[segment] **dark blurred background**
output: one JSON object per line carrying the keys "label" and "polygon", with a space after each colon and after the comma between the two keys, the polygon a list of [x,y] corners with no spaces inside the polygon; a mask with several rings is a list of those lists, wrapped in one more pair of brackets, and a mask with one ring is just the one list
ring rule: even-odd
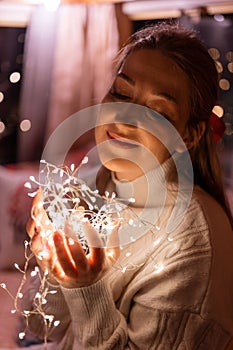
{"label": "dark blurred background", "polygon": [[[177,21],[187,27],[195,28],[209,49],[209,52],[216,62],[220,76],[219,85],[219,100],[215,110],[216,114],[224,120],[226,127],[225,133],[222,140],[218,143],[218,148],[225,175],[226,182],[232,182],[233,140],[233,13],[233,5],[228,7],[229,14],[225,8],[220,6],[221,1],[214,11],[210,6],[204,6],[196,7],[192,6],[186,7],[183,3],[183,8],[179,8],[178,4],[175,9],[173,4],[180,2],[170,1],[170,8],[167,1],[135,1],[122,3],[120,10],[121,14],[119,17],[119,4],[115,11],[118,13],[118,28],[121,32],[121,36],[125,38],[132,32],[137,30],[148,23],[169,20]],[[25,118],[20,113],[20,104],[22,83],[24,76],[25,39],[30,22],[30,17],[27,11],[27,19],[13,21],[5,20],[1,11],[1,0],[0,2],[0,164],[8,164],[17,163],[19,160],[17,151],[22,133],[29,133],[33,125],[33,119]],[[38,150],[36,158],[39,159],[42,149],[43,143],[38,144]],[[45,123],[46,115],[41,119],[41,123]],[[30,10],[32,13],[34,8],[31,4]],[[17,6],[20,6],[19,1],[17,1]],[[64,50],[67,49],[64,42]],[[221,14],[221,9],[225,10]],[[30,83],[34,84],[33,79]],[[219,3],[215,1],[215,5]]]}

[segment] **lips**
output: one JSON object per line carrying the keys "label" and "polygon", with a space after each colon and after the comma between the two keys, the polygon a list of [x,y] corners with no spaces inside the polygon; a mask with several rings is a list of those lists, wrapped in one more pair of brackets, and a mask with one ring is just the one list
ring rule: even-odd
{"label": "lips", "polygon": [[119,147],[128,148],[134,148],[139,146],[138,143],[134,143],[136,142],[123,136],[115,132],[111,131],[107,131],[107,135],[108,139],[111,143],[112,144]]}

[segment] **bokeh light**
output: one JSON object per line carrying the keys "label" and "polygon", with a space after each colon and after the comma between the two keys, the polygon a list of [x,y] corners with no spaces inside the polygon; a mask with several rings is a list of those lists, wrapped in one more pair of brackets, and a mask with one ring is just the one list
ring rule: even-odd
{"label": "bokeh light", "polygon": [[219,86],[221,89],[226,91],[230,89],[230,84],[229,80],[222,78],[224,79],[220,79],[219,84]]}
{"label": "bokeh light", "polygon": [[220,57],[220,51],[216,48],[210,48],[208,51],[210,55],[214,60],[218,60]]}
{"label": "bokeh light", "polygon": [[227,67],[230,73],[233,73],[233,62],[229,62],[231,63],[228,63]]}
{"label": "bokeh light", "polygon": [[226,53],[226,57],[227,61],[232,62],[233,60],[233,51],[229,51]]}
{"label": "bokeh light", "polygon": [[21,121],[20,125],[20,129],[22,132],[26,132],[30,130],[31,128],[31,121],[27,119],[25,119]]}
{"label": "bokeh light", "polygon": [[1,120],[0,122],[0,133],[3,133],[5,129],[5,125]]}
{"label": "bokeh light", "polygon": [[213,109],[213,113],[215,113],[219,118],[223,117],[224,113],[224,111],[223,107],[219,105],[215,105]]}
{"label": "bokeh light", "polygon": [[21,76],[19,72],[14,72],[10,75],[9,79],[11,83],[16,83],[20,80]]}
{"label": "bokeh light", "polygon": [[0,103],[4,100],[4,96],[3,92],[0,92]]}
{"label": "bokeh light", "polygon": [[232,114],[228,112],[228,114],[227,112],[224,116],[225,127],[226,126],[225,134],[229,136],[233,135],[233,116]]}
{"label": "bokeh light", "polygon": [[216,14],[215,13],[214,18],[217,22],[223,22],[225,19],[223,15],[221,14]]}
{"label": "bokeh light", "polygon": [[216,61],[216,66],[218,73],[222,73],[223,71],[223,67],[221,62],[220,61]]}

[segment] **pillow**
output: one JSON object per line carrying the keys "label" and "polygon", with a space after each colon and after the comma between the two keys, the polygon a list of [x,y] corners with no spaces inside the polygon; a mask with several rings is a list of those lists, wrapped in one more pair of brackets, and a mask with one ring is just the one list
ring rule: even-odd
{"label": "pillow", "polygon": [[21,266],[25,263],[24,248],[24,242],[28,237],[26,231],[26,225],[30,215],[32,199],[27,193],[31,191],[24,187],[24,183],[28,180],[30,175],[37,177],[38,170],[38,166],[22,167],[12,166],[14,167],[0,166],[0,269],[14,268],[14,262]]}

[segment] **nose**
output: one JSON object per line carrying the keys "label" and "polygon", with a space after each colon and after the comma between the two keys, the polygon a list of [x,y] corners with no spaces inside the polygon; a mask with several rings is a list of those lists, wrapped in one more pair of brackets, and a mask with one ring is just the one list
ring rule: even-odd
{"label": "nose", "polygon": [[140,119],[142,116],[142,107],[132,103],[122,103],[117,106],[117,111],[115,117],[115,122],[118,123],[123,123],[127,124],[132,127],[138,127],[140,123]]}
{"label": "nose", "polygon": [[105,103],[101,105],[100,112],[98,118],[98,124],[106,124],[117,123],[126,124],[130,127],[139,127],[145,125],[146,122],[148,122],[148,108],[134,103],[118,102],[114,102],[110,103]]}

